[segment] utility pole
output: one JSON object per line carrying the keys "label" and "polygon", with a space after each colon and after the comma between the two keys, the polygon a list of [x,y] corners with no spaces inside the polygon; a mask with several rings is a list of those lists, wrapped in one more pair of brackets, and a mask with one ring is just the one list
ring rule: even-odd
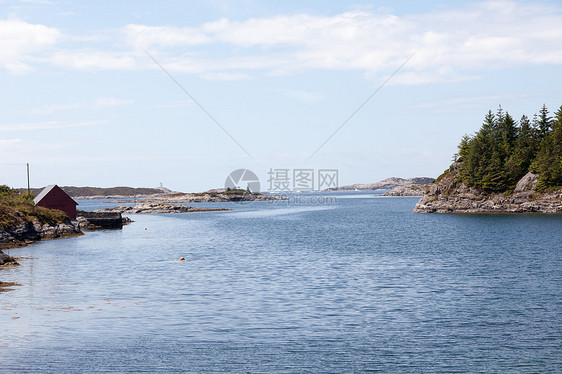
{"label": "utility pole", "polygon": [[30,196],[30,186],[29,169],[29,163],[26,163],[27,169],[27,188],[28,196]]}

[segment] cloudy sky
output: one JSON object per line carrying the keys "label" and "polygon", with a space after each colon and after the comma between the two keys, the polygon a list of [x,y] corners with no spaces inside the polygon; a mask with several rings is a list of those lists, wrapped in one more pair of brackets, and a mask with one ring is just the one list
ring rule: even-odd
{"label": "cloudy sky", "polygon": [[448,165],[462,135],[478,130],[485,114],[501,105],[516,118],[537,112],[544,103],[553,112],[562,104],[562,6],[559,1],[361,1],[263,1],[241,0],[142,1],[0,0],[0,183],[20,187],[26,184],[24,163],[31,163],[31,185],[152,186],[162,184],[177,191],[199,191],[222,186],[228,173],[237,168],[249,168],[259,175],[265,188],[268,170],[279,168],[339,169],[339,184],[366,183],[389,177],[438,176]]}

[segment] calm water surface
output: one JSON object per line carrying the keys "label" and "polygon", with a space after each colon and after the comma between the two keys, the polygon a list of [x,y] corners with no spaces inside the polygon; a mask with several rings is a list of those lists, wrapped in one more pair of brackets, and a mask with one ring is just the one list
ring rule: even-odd
{"label": "calm water surface", "polygon": [[[0,280],[22,283],[13,291],[0,293],[0,372],[304,372],[321,373],[372,372],[562,372],[562,216],[525,215],[432,215],[411,213],[417,198],[386,198],[363,194],[340,194],[336,204],[274,204],[262,202],[245,205],[229,204],[235,211],[165,215],[131,215],[135,222],[121,230],[93,232],[83,237],[43,242],[9,253],[20,258],[21,266],[0,270]],[[107,204],[81,202],[82,208],[93,209]]]}

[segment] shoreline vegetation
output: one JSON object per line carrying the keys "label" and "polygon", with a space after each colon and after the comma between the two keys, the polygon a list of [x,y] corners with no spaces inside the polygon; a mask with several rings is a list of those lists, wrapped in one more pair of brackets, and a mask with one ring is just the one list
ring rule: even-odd
{"label": "shoreline vegetation", "polygon": [[72,223],[68,216],[64,213],[58,210],[54,210],[36,206],[33,201],[34,195],[26,192],[20,194],[18,191],[7,186],[2,185],[0,188],[0,250],[21,247],[36,241],[64,237],[78,236],[82,234],[78,226]]}
{"label": "shoreline vegetation", "polygon": [[495,115],[489,110],[479,131],[472,136],[465,135],[458,146],[459,151],[454,157],[453,164],[431,184],[425,187],[425,193],[415,207],[413,212],[422,213],[553,213],[558,214],[562,213],[562,105],[552,118],[544,104],[539,113],[534,115],[532,121],[524,114],[518,123],[500,107]]}
{"label": "shoreline vegetation", "polygon": [[[152,214],[227,211],[232,209],[218,208],[199,208],[177,204],[193,202],[238,202],[249,201],[282,200],[287,198],[259,193],[253,193],[249,191],[240,189],[216,189],[199,193],[186,193],[174,192],[163,187],[157,189],[145,188],[117,187],[108,189],[92,187],[62,187],[65,192],[70,190],[72,194],[81,193],[101,194],[86,197],[109,199],[113,197],[129,198],[121,202],[131,203],[131,197],[135,197],[134,201],[141,203],[134,206],[120,206],[113,208],[101,209],[93,212],[77,211],[77,220],[72,220],[64,213],[60,211],[36,206],[33,201],[34,192],[40,193],[41,189],[34,189],[30,194],[25,190],[13,189],[7,186],[0,186],[0,249],[11,249],[25,246],[37,241],[78,236],[83,235],[83,231],[102,229],[118,229],[132,221],[127,217],[122,217],[122,213],[135,214]],[[111,194],[117,192],[127,195],[116,196]]]}

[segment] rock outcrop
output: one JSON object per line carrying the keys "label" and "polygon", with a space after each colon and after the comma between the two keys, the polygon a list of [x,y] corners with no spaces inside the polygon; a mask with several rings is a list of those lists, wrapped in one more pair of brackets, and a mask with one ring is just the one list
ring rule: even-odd
{"label": "rock outcrop", "polygon": [[23,222],[8,229],[4,229],[0,228],[0,248],[11,248],[24,246],[35,241],[77,236],[82,235],[82,233],[77,225],[70,221],[56,224],[42,224],[36,221],[32,222]]}
{"label": "rock outcrop", "polygon": [[425,187],[425,193],[414,208],[414,212],[421,213],[558,213],[562,213],[562,188],[556,191],[540,193],[535,190],[538,179],[537,175],[528,173],[520,180],[512,193],[488,193],[455,181],[455,177],[458,172],[459,163],[454,163],[448,171],[433,183]]}
{"label": "rock outcrop", "polygon": [[391,177],[374,183],[368,184],[355,184],[332,188],[327,189],[327,191],[342,191],[365,190],[383,190],[387,189],[391,190],[397,187],[403,186],[422,185],[430,183],[434,181],[434,178],[426,177],[417,177],[405,179],[403,178]]}
{"label": "rock outcrop", "polygon": [[[135,200],[142,203],[164,203],[169,204],[178,203],[223,202],[259,201],[276,200],[285,200],[288,198],[281,196],[274,196],[262,193],[249,193],[244,190],[237,190],[229,191],[225,189],[215,189],[206,192],[198,193],[177,193],[157,195],[148,196]],[[129,200],[118,200],[114,201],[110,201],[110,203],[123,203],[132,202]]]}
{"label": "rock outcrop", "polygon": [[124,214],[122,213],[137,214],[148,214],[171,213],[203,212],[204,211],[227,211],[231,209],[208,209],[198,208],[182,205],[177,205],[165,203],[161,203],[143,203],[133,206],[119,206],[112,208],[107,208],[94,211],[97,213],[117,213]]}
{"label": "rock outcrop", "polygon": [[381,195],[383,196],[423,196],[425,189],[426,185],[412,185],[410,186],[400,186],[396,187],[390,191],[389,191],[385,193]]}
{"label": "rock outcrop", "polygon": [[12,257],[6,254],[0,250],[0,266],[11,265],[18,265],[17,261]]}

